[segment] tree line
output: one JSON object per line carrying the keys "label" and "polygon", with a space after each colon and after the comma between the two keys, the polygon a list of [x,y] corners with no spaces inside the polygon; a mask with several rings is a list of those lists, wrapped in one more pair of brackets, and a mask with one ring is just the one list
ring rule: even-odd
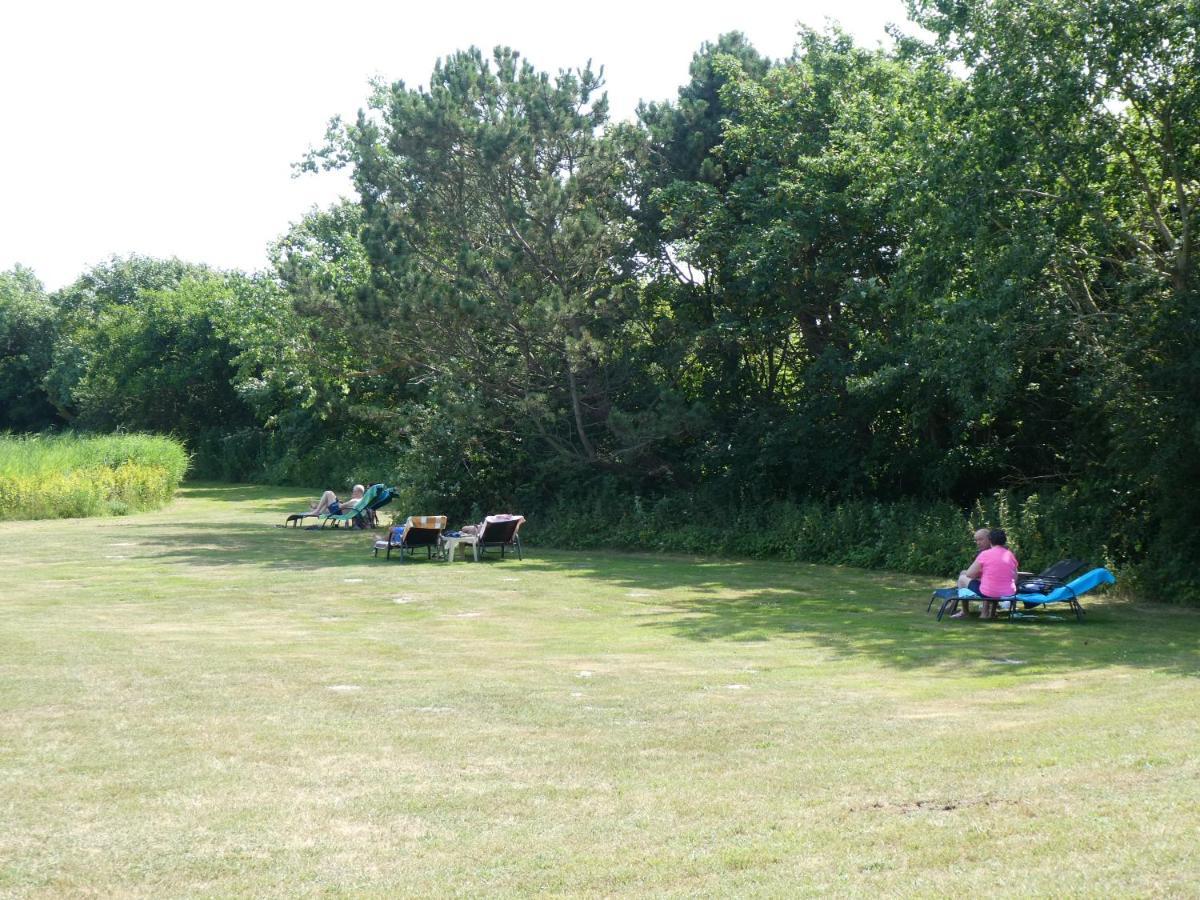
{"label": "tree line", "polygon": [[968,512],[980,498],[1050,509],[1091,553],[1123,566],[1160,597],[1200,600],[1192,569],[1200,517],[1200,295],[1194,259],[1200,197],[1200,4],[1193,0],[916,0],[909,9],[923,36],[898,35],[893,49],[862,49],[840,30],[802,31],[789,59],[767,60],[736,32],[701,46],[675,99],[641,105],[635,122],[611,121],[598,69],[544,73],[511,49],[462,51],[437,62],[427,87],[378,82],[354,121],[336,120],[301,168],[349,171],[357,198],[307,215],[272,246],[270,271],[252,276],[173,261],[116,257],[50,295],[21,267],[0,276],[0,429],[130,429],[172,432],[187,441],[204,476],[329,484],[372,471],[403,484],[414,502],[577,508],[603,496],[627,506],[669,497],[682,514],[710,515],[765,503],[951,504]]}

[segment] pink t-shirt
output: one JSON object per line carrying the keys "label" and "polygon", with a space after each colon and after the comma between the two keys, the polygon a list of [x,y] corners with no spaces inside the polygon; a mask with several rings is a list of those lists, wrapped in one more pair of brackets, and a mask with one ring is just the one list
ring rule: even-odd
{"label": "pink t-shirt", "polygon": [[1006,547],[994,546],[978,554],[976,561],[981,566],[980,585],[980,594],[989,597],[1004,597],[1016,593],[1016,576],[1018,569],[1018,560]]}

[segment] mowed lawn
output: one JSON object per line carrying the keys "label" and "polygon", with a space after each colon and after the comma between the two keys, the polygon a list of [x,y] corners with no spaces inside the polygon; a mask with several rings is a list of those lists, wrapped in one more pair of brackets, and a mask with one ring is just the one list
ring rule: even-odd
{"label": "mowed lawn", "polygon": [[392,562],[371,558],[367,534],[273,528],[307,499],[295,490],[193,485],[163,512],[124,518],[0,524],[0,896],[462,896],[1131,895],[1197,895],[1200,876],[1200,613],[1106,596],[1087,603],[1088,623],[937,623],[926,612],[928,579],[796,564],[531,550],[524,562]]}

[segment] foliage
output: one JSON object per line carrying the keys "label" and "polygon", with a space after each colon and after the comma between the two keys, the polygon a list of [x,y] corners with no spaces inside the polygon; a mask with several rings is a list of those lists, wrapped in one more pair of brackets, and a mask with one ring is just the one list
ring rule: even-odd
{"label": "foliage", "polygon": [[250,423],[250,410],[239,398],[232,382],[235,347],[221,331],[221,309],[235,301],[236,287],[221,278],[194,279],[189,277],[170,290],[145,291],[137,304],[110,305],[72,333],[73,343],[84,353],[86,361],[72,390],[76,426],[98,430],[131,429],[190,436],[214,421],[231,428]]}
{"label": "foliage", "polygon": [[[62,421],[87,427],[90,419],[98,423],[130,426],[120,410],[107,408],[105,401],[123,402],[102,387],[90,404],[83,383],[90,378],[101,381],[108,379],[107,365],[121,362],[121,350],[133,350],[142,362],[161,363],[161,354],[169,349],[169,339],[161,338],[148,318],[154,313],[147,309],[146,292],[172,290],[187,278],[204,279],[215,275],[208,267],[186,263],[176,259],[165,260],[133,256],[126,258],[114,257],[92,268],[51,298],[58,322],[58,334],[43,384]],[[136,333],[140,325],[146,328],[141,347]],[[109,328],[119,333],[110,338]],[[128,402],[143,402],[138,397]]]}
{"label": "foliage", "polygon": [[88,436],[69,433],[50,436],[15,437],[0,435],[0,519],[40,519],[119,515],[156,509],[168,502],[188,469],[187,452],[179,442],[160,436],[128,434],[104,436]]}
{"label": "foliage", "polygon": [[17,266],[13,270],[0,274],[0,430],[39,430],[54,422],[55,412],[46,395],[42,383],[49,365],[57,329],[54,305],[48,299],[40,282],[30,270]]}
{"label": "foliage", "polygon": [[917,20],[936,35],[935,45],[921,51],[927,59],[945,55],[969,68],[965,92],[938,112],[947,137],[923,174],[923,190],[911,192],[913,221],[921,222],[902,299],[925,326],[918,334],[932,373],[954,373],[943,361],[956,348],[965,365],[954,378],[959,389],[927,385],[925,396],[956,395],[943,420],[954,431],[970,430],[976,448],[964,492],[980,489],[1007,469],[1009,481],[1102,486],[1122,522],[1120,537],[1151,557],[1143,568],[1150,580],[1171,571],[1172,595],[1200,599],[1194,580],[1177,564],[1200,551],[1195,530],[1178,527],[1200,511],[1182,485],[1195,482],[1199,436],[1194,343],[1200,307],[1194,248],[1200,168],[1195,112],[1200,101],[1197,5],[1189,0],[1150,4],[1012,3],[917,3]]}
{"label": "foliage", "polygon": [[[1195,1],[912,0],[923,37],[899,35],[895,49],[862,50],[840,31],[801,31],[791,57],[769,61],[736,32],[701,46],[675,99],[642,105],[637,123],[609,123],[601,69],[541,72],[511,49],[458,51],[436,64],[426,89],[379,82],[354,121],[337,121],[300,168],[343,167],[359,195],[296,221],[271,250],[273,272],[252,278],[170,260],[112,259],[50,297],[21,269],[0,279],[2,425],[150,429],[178,435],[196,455],[196,471],[213,477],[307,482],[396,481],[413,507],[465,516],[516,507],[567,522],[596,507],[616,517],[624,546],[664,531],[664,546],[724,553],[787,554],[921,571],[959,564],[960,534],[981,496],[1039,558],[1077,552],[1111,561],[1156,595],[1200,603],[1192,561],[1200,555],[1200,382],[1200,291],[1194,255],[1200,203],[1200,10]],[[744,528],[737,539],[689,522],[770,516],[770,529]],[[880,535],[913,534],[902,550]]]}
{"label": "foliage", "polygon": [[[810,495],[890,483],[872,449],[880,436],[872,397],[853,390],[860,369],[874,373],[887,358],[885,338],[894,326],[887,313],[887,288],[905,233],[889,215],[895,182],[892,146],[903,126],[914,74],[882,53],[857,50],[845,35],[803,32],[795,57],[758,75],[736,56],[718,54],[712,68],[725,79],[719,95],[728,114],[720,143],[712,148],[710,157],[720,162],[720,178],[702,172],[651,192],[650,201],[663,212],[663,236],[671,246],[658,254],[677,261],[659,271],[656,285],[673,309],[674,340],[688,342],[687,389],[711,411],[717,439],[704,448],[705,475],[749,470],[755,483],[784,496],[801,480]],[[863,358],[878,343],[884,351]]]}
{"label": "foliage", "polygon": [[1021,497],[1002,491],[976,502],[968,511],[948,502],[851,500],[797,502],[743,499],[736,504],[705,494],[676,494],[654,499],[611,492],[560,502],[532,515],[529,531],[541,544],[568,549],[608,548],[765,559],[779,559],[883,569],[946,578],[966,567],[975,551],[968,537],[976,527],[1003,527],[1008,531],[1011,546],[1026,569],[1040,570],[1058,559],[1073,555],[1133,577],[1120,548],[1108,546],[1106,524],[1079,517],[1080,508],[1095,509],[1074,491],[1061,490]]}
{"label": "foliage", "polygon": [[[46,380],[64,421],[73,427],[94,430],[145,430],[175,435],[194,453],[194,473],[214,477],[336,484],[364,480],[362,472],[382,469],[370,416],[353,415],[365,403],[364,384],[351,376],[362,365],[340,328],[320,329],[321,320],[312,308],[320,293],[300,289],[327,260],[309,238],[323,221],[340,221],[335,212],[316,214],[279,243],[276,252],[279,280],[216,272],[205,267],[138,257],[109,260],[49,299],[60,326]],[[310,260],[303,278],[299,260]]]}
{"label": "foliage", "polygon": [[407,378],[407,367],[391,362],[385,349],[379,366],[371,364],[378,323],[359,314],[356,297],[368,282],[369,264],[360,237],[362,215],[357,205],[345,202],[324,210],[313,210],[270,247],[275,276],[273,283],[259,285],[264,297],[257,303],[244,309],[236,334],[241,345],[239,382],[259,386],[254,401],[260,417],[270,425],[296,407],[307,410],[309,418],[342,429],[354,416],[365,422],[383,411]]}
{"label": "foliage", "polygon": [[309,161],[350,166],[362,200],[363,240],[371,266],[370,283],[360,293],[361,310],[375,322],[375,350],[407,363],[433,403],[450,396],[459,409],[488,406],[494,419],[487,431],[523,438],[537,445],[536,459],[567,470],[596,467],[634,472],[655,465],[658,445],[679,423],[636,361],[648,314],[634,280],[631,255],[632,219],[627,192],[635,133],[622,127],[600,132],[608,113],[599,75],[587,67],[549,77],[509,50],[500,47],[489,61],[477,49],[454,54],[434,68],[429,90],[379,85],[371,101],[373,115],[361,114],[354,125],[336,125],[327,148]]}

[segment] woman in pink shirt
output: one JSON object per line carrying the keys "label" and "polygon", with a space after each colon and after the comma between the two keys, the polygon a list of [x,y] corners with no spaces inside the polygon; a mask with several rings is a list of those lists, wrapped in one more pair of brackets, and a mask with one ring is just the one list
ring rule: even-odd
{"label": "woman in pink shirt", "polygon": [[[1016,593],[1016,578],[1019,567],[1016,557],[1008,550],[1006,533],[1001,529],[992,529],[988,534],[989,545],[985,550],[978,540],[981,551],[973,562],[959,577],[959,587],[965,587],[984,598],[980,615],[981,620],[995,617],[996,603],[989,598],[1009,597]],[[963,600],[963,609],[951,617],[964,617],[969,611],[967,601]]]}

